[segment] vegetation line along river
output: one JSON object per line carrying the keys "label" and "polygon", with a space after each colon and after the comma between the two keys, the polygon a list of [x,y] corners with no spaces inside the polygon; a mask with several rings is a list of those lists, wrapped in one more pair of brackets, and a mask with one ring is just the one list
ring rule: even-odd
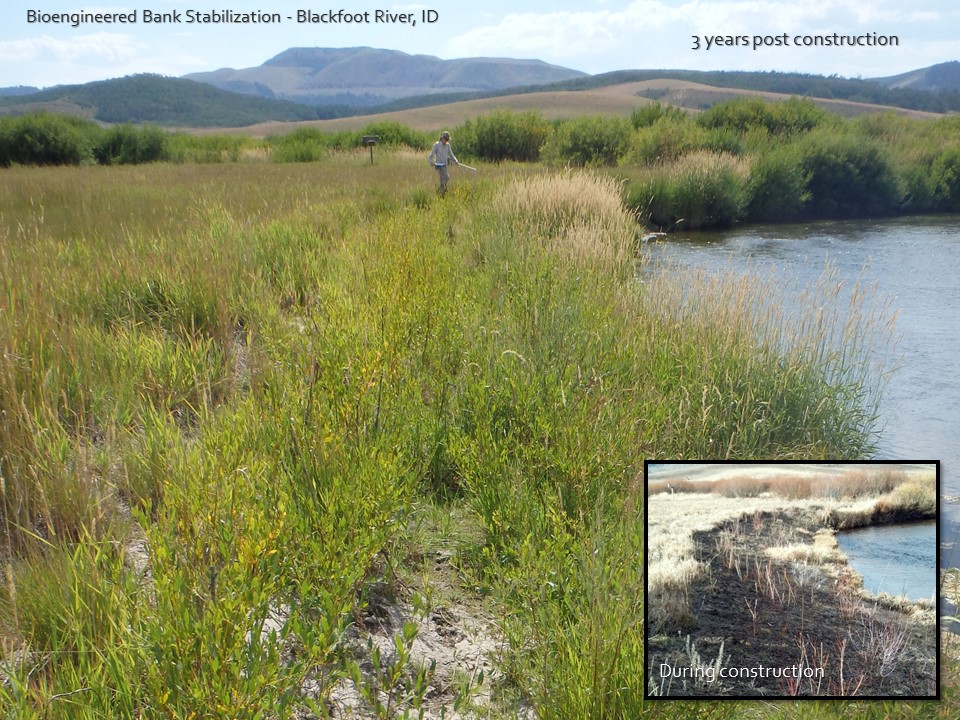
{"label": "vegetation line along river", "polygon": [[[941,493],[945,496],[960,496],[960,451],[955,442],[956,427],[960,424],[960,386],[955,382],[960,370],[960,335],[956,318],[960,316],[960,282],[954,270],[960,265],[960,219],[950,216],[935,216],[876,221],[857,221],[746,227],[724,232],[706,232],[671,236],[648,244],[653,268],[664,262],[711,271],[751,269],[763,275],[773,273],[801,287],[816,282],[829,262],[850,287],[857,278],[877,287],[877,303],[889,299],[891,312],[896,312],[896,335],[900,363],[886,380],[880,400],[880,443],[876,457],[883,459],[941,460]],[[942,538],[946,543],[960,536],[960,505],[944,502],[941,509]],[[960,556],[945,555],[943,563],[956,567]]]}

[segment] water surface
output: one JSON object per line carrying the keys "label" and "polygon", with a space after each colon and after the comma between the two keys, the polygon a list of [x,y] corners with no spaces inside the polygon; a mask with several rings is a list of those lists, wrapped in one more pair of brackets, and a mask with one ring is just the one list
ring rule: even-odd
{"label": "water surface", "polygon": [[903,595],[912,600],[931,599],[935,597],[937,586],[937,551],[935,522],[900,525],[875,526],[837,533],[836,538],[842,552],[847,556],[849,565],[863,577],[865,589],[875,594],[882,592],[897,596]]}

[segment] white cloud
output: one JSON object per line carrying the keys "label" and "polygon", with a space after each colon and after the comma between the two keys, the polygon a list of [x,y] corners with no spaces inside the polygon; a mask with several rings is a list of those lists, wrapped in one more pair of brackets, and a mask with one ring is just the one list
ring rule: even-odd
{"label": "white cloud", "polygon": [[176,76],[200,69],[209,69],[209,62],[198,56],[189,46],[195,39],[186,40],[171,35],[172,43],[150,44],[130,36],[108,33],[95,33],[62,39],[46,36],[6,41],[0,40],[0,75],[7,83],[45,87],[57,84],[82,83],[140,73],[157,73]]}
{"label": "white cloud", "polygon": [[128,35],[109,33],[104,32],[77,36],[64,41],[47,35],[38,37],[7,41],[0,41],[0,61],[38,62],[42,61],[77,62],[101,64],[113,64],[129,61],[142,51],[145,45]]}
{"label": "white cloud", "polygon": [[[803,0],[764,2],[757,0],[685,0],[679,3],[666,0],[634,0],[615,9],[612,4],[588,10],[506,14],[499,22],[473,28],[452,38],[447,47],[447,56],[502,55],[539,58],[593,72],[644,67],[668,67],[698,69],[803,69],[807,71],[844,72],[843,62],[855,59],[851,53],[845,58],[824,53],[816,55],[780,48],[755,51],[740,47],[693,51],[693,35],[770,35],[820,33],[904,32],[904,25],[933,25],[945,19],[940,9],[916,8],[891,0],[869,3],[864,0],[842,0],[838,2]],[[802,68],[798,61],[802,58],[807,66]]]}

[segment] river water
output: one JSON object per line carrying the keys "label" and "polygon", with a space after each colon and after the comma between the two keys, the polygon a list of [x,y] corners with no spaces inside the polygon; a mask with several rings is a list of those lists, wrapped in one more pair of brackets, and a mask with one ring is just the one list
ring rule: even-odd
{"label": "river water", "polygon": [[936,596],[937,582],[936,562],[932,549],[934,545],[934,523],[916,523],[903,525],[874,526],[837,533],[836,538],[841,550],[847,557],[850,566],[862,576],[865,589],[875,594],[883,592],[896,596],[901,595],[913,600],[931,600]]}
{"label": "river water", "polygon": [[[901,361],[884,384],[880,402],[880,438],[877,460],[941,460],[941,494],[960,497],[960,216],[926,216],[877,221],[852,221],[791,225],[760,225],[719,232],[676,234],[646,244],[653,273],[662,261],[711,271],[742,270],[748,265],[762,277],[773,273],[784,278],[783,288],[816,284],[829,262],[840,280],[851,287],[858,278],[877,287],[876,306],[889,302],[889,312],[896,311],[896,349]],[[942,564],[960,565],[960,504],[941,504],[941,537],[948,548],[941,557]],[[793,295],[784,290],[788,309]]]}

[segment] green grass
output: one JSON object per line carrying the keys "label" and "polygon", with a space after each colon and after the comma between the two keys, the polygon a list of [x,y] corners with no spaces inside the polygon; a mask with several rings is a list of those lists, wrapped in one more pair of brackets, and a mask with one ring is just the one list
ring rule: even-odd
{"label": "green grass", "polygon": [[[725,288],[691,277],[686,297],[636,279],[636,231],[609,181],[586,174],[552,176],[513,165],[483,166],[478,181],[456,174],[447,198],[437,198],[422,153],[379,151],[374,167],[362,150],[298,164],[253,163],[5,170],[0,176],[0,413],[4,587],[0,595],[0,632],[7,680],[0,683],[0,708],[17,717],[282,717],[323,706],[337,682],[354,672],[349,637],[374,589],[414,572],[425,541],[413,519],[446,511],[473,530],[457,554],[457,572],[501,628],[504,641],[493,711],[526,701],[543,717],[631,717],[697,713],[693,705],[655,706],[642,700],[642,463],[645,457],[860,457],[874,441],[864,366],[851,361],[864,342],[859,327],[840,332],[850,353],[830,354],[830,327],[812,322],[791,333],[772,323],[742,284]],[[146,559],[133,552],[134,537],[145,537]],[[740,706],[722,705],[713,714],[736,716]]]}

